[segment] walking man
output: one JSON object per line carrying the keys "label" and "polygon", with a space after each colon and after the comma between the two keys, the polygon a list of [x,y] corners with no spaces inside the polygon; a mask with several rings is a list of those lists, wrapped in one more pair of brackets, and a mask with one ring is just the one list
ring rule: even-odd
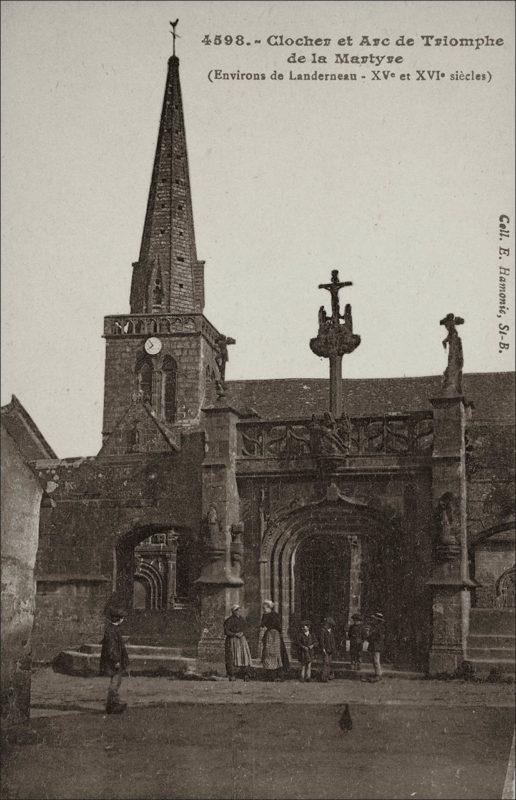
{"label": "walking man", "polygon": [[114,609],[108,612],[108,620],[105,628],[100,657],[100,674],[111,677],[107,698],[106,709],[106,714],[121,713],[126,709],[127,703],[120,703],[119,692],[123,675],[127,673],[129,660],[125,644],[120,633],[120,626],[124,618],[124,612],[119,609]]}

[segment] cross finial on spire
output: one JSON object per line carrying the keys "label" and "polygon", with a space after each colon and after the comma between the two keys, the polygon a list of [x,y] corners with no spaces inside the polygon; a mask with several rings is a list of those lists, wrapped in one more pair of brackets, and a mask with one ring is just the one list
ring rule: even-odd
{"label": "cross finial on spire", "polygon": [[170,21],[170,24],[172,28],[171,34],[173,38],[173,56],[176,56],[175,49],[176,38],[180,38],[176,32],[176,28],[179,20],[178,21],[178,17],[174,22]]}

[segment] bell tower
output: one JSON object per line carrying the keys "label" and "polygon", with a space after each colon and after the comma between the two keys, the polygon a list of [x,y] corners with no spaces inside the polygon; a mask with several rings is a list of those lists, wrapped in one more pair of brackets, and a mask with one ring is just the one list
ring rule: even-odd
{"label": "bell tower", "polygon": [[209,384],[223,383],[228,343],[234,342],[219,333],[204,315],[204,262],[197,259],[178,56],[169,57],[164,97],[139,257],[133,265],[129,314],[110,315],[104,318],[104,336],[106,343],[103,439],[105,444],[132,404],[142,402],[159,423],[167,427],[197,425]]}

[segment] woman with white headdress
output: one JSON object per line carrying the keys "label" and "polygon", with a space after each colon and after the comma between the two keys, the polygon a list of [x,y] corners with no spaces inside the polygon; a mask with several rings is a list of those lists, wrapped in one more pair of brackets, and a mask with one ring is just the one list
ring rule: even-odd
{"label": "woman with white headdress", "polygon": [[281,628],[281,621],[279,615],[274,609],[273,601],[267,600],[263,604],[263,613],[260,625],[260,634],[262,637],[262,664],[264,668],[274,680],[281,680],[281,674],[282,670],[288,670],[289,665],[288,656],[283,640]]}
{"label": "woman with white headdress", "polygon": [[225,653],[226,671],[230,681],[234,681],[239,673],[246,682],[250,678],[251,655],[247,640],[244,632],[245,624],[240,614],[240,606],[236,604],[231,607],[231,616],[226,619],[224,623],[225,643]]}

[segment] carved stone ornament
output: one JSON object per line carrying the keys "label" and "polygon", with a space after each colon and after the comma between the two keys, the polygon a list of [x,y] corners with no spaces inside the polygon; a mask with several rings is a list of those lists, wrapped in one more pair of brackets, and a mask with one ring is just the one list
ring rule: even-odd
{"label": "carved stone ornament", "polygon": [[337,423],[330,412],[326,412],[320,417],[313,415],[309,426],[311,455],[314,457],[324,456],[345,455],[349,454],[349,446],[338,432]]}
{"label": "carved stone ornament", "polygon": [[345,287],[352,286],[352,282],[347,281],[343,282],[339,281],[338,270],[332,270],[330,283],[318,285],[319,287],[328,290],[331,296],[332,313],[330,317],[326,313],[324,306],[320,306],[318,313],[318,335],[310,340],[310,348],[317,356],[328,357],[332,355],[343,355],[352,352],[360,343],[360,336],[353,334],[353,329],[351,305],[346,303],[344,314],[340,314],[339,290]]}

